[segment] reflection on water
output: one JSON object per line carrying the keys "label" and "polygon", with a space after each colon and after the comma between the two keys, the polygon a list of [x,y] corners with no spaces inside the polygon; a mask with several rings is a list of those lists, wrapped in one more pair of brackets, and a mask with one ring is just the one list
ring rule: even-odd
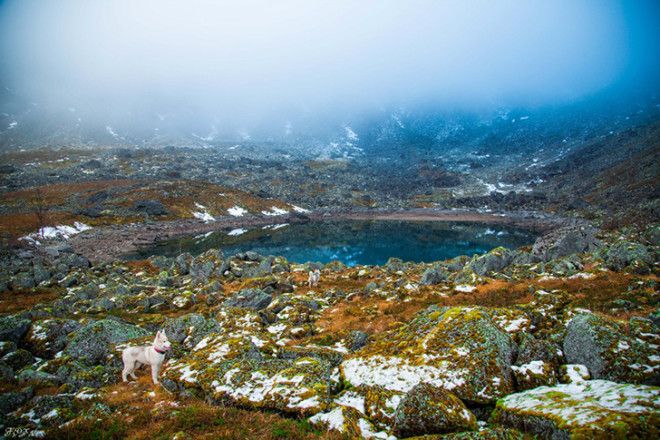
{"label": "reflection on water", "polygon": [[281,224],[250,228],[245,227],[212,232],[169,240],[141,250],[128,258],[145,258],[152,255],[174,256],[187,251],[195,256],[211,248],[219,248],[227,255],[253,250],[263,255],[281,255],[293,262],[317,261],[325,263],[336,259],[348,265],[382,265],[392,256],[406,261],[427,262],[448,259],[460,255],[469,255],[486,252],[497,246],[513,248],[531,244],[536,236],[529,231],[502,226],[452,222],[374,221],[334,221],[329,222],[311,222],[303,224]]}

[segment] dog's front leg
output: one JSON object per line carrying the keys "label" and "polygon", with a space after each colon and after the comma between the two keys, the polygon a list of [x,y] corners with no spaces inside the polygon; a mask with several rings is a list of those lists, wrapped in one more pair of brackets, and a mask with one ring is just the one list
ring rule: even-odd
{"label": "dog's front leg", "polygon": [[152,376],[152,380],[155,385],[157,385],[159,384],[158,375],[159,377],[160,364],[156,363],[154,364],[152,364],[151,368]]}

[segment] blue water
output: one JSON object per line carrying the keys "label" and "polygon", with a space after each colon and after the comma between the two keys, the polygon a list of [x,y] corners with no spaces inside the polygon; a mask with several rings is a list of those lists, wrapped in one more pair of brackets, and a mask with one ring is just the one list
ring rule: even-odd
{"label": "blue water", "polygon": [[211,248],[220,248],[226,256],[251,250],[261,254],[283,256],[292,262],[302,263],[312,261],[326,263],[336,259],[350,266],[359,265],[382,265],[392,256],[406,261],[427,262],[449,259],[461,255],[470,255],[484,253],[498,246],[515,248],[533,243],[536,235],[529,231],[501,226],[470,223],[414,221],[334,221],[330,222],[313,222],[281,226],[276,229],[271,226],[237,230],[224,230],[194,237],[184,237],[162,242],[156,245],[142,249],[130,258],[145,258],[152,255],[175,256],[187,251],[195,256]]}

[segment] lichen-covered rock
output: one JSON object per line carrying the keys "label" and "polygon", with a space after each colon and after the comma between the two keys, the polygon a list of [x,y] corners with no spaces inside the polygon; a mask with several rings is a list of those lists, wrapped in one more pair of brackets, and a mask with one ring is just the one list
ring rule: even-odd
{"label": "lichen-covered rock", "polygon": [[570,226],[557,229],[537,239],[534,244],[532,250],[532,254],[541,261],[549,261],[559,257],[586,252],[590,252],[599,248],[602,244],[596,237],[596,231],[593,227],[587,226]]}
{"label": "lichen-covered rock", "polygon": [[650,267],[653,263],[653,257],[646,247],[642,244],[628,241],[620,241],[611,246],[604,252],[602,252],[607,267],[612,270],[619,271],[626,269],[636,273],[644,274],[649,272]]}
{"label": "lichen-covered rock", "polygon": [[1,361],[12,368],[15,372],[35,362],[34,356],[29,351],[20,348],[15,351],[8,353],[2,357]]}
{"label": "lichen-covered rock", "polygon": [[35,280],[33,275],[29,272],[20,272],[12,277],[10,283],[12,290],[28,289],[35,286]]}
{"label": "lichen-covered rock", "polygon": [[396,411],[401,401],[405,395],[403,392],[391,390],[376,386],[361,386],[350,389],[354,394],[359,396],[362,400],[360,401],[364,408],[363,411],[368,417],[370,421],[381,428],[391,431],[394,425]]}
{"label": "lichen-covered rock", "polygon": [[31,424],[36,427],[51,427],[60,425],[68,420],[72,414],[74,396],[71,394],[60,394],[56,395],[50,395],[36,396],[21,410],[16,413],[17,418]]}
{"label": "lichen-covered rock", "polygon": [[348,347],[350,351],[356,351],[365,346],[369,338],[368,334],[362,331],[355,330],[349,333],[348,342]]}
{"label": "lichen-covered rock", "polygon": [[660,434],[660,388],[651,386],[624,384],[601,380],[595,380],[549,387],[541,387],[508,396],[498,401],[491,422],[519,429],[542,438],[562,439],[575,438],[657,438]]}
{"label": "lichen-covered rock", "polygon": [[45,386],[56,386],[61,385],[64,381],[59,376],[42,371],[29,368],[26,368],[19,373],[18,378],[19,383],[29,383],[34,385]]}
{"label": "lichen-covered rock", "polygon": [[123,342],[147,335],[149,333],[141,328],[130,324],[115,320],[107,319],[91,322],[77,330],[72,334],[66,349],[67,354],[89,365],[103,364],[111,353],[111,345]]}
{"label": "lichen-covered rock", "polygon": [[309,422],[313,425],[328,431],[333,431],[341,434],[347,438],[352,438],[357,439],[361,438],[368,439],[373,438],[386,439],[395,438],[389,436],[383,432],[378,432],[365,416],[363,413],[350,406],[338,405],[328,411],[323,413],[319,413],[310,418]]}
{"label": "lichen-covered rock", "polygon": [[423,440],[500,440],[523,440],[526,438],[523,433],[517,430],[500,427],[490,427],[486,428],[480,428],[479,431],[467,431],[435,436],[427,436],[423,437]]}
{"label": "lichen-covered rock", "polygon": [[188,347],[192,347],[199,343],[207,335],[219,329],[219,325],[217,321],[211,318],[207,319],[201,314],[192,313],[166,320],[163,327],[169,340],[173,343],[184,344]]}
{"label": "lichen-covered rock", "polygon": [[406,437],[420,435],[446,433],[457,431],[473,430],[477,428],[476,418],[465,406],[462,401],[451,393],[441,388],[425,383],[420,383],[410,390],[401,401],[394,416],[394,430],[398,436]]}
{"label": "lichen-covered rock", "polygon": [[10,341],[16,343],[18,343],[28,331],[31,323],[29,319],[22,318],[16,315],[11,315],[0,318],[0,341]]}
{"label": "lichen-covered rock", "polygon": [[628,337],[619,323],[590,313],[580,313],[572,318],[567,328],[563,344],[564,352],[568,363],[586,365],[593,379],[606,379],[621,382],[655,384],[660,383],[660,359],[653,345],[639,338]]}
{"label": "lichen-covered rock", "polygon": [[493,402],[498,398],[512,392],[514,388],[511,366],[516,346],[510,336],[499,328],[484,309],[455,307],[448,309],[431,308],[419,314],[410,322],[393,331],[382,333],[370,344],[342,363],[341,370],[345,381],[352,385],[382,386],[387,389],[407,392],[420,382],[427,382],[450,391],[463,400],[480,404]]}
{"label": "lichen-covered rock", "polygon": [[43,358],[52,358],[65,347],[68,340],[67,335],[81,327],[77,321],[72,320],[52,319],[47,319],[34,322],[29,332],[25,338],[25,345],[36,355]]}
{"label": "lichen-covered rock", "polygon": [[434,267],[426,270],[422,275],[420,280],[420,284],[425,285],[431,285],[438,284],[445,281],[449,280],[449,272],[445,269],[441,267]]}
{"label": "lichen-covered rock", "polygon": [[537,360],[517,366],[512,366],[512,368],[516,384],[516,388],[519,390],[524,390],[534,388],[545,385],[554,385],[557,381],[554,367],[550,364],[541,360]]}
{"label": "lichen-covered rock", "polygon": [[7,392],[0,394],[0,415],[5,415],[17,409],[31,398],[34,394],[34,390],[30,387],[26,387],[18,391]]}
{"label": "lichen-covered rock", "polygon": [[473,260],[468,263],[466,267],[478,275],[483,276],[489,273],[500,271],[510,264],[513,258],[513,255],[511,251],[502,247],[498,247],[485,254],[480,256],[476,256]]}
{"label": "lichen-covered rock", "polygon": [[533,298],[531,302],[520,307],[527,312],[531,319],[531,323],[534,327],[534,334],[536,338],[546,339],[557,336],[565,331],[565,321],[564,317],[567,307],[571,301],[571,297],[567,292],[560,290],[553,290],[549,291],[541,290],[536,290],[533,294]]}
{"label": "lichen-covered rock", "polygon": [[242,289],[222,304],[226,307],[237,307],[256,310],[260,310],[265,308],[272,302],[272,296],[260,289]]}
{"label": "lichen-covered rock", "polygon": [[207,358],[203,364],[199,358],[182,360],[169,366],[167,372],[167,377],[185,387],[197,388],[210,398],[215,400],[257,409],[271,409],[301,416],[308,416],[324,410],[328,403],[327,398],[339,382],[331,375],[331,367],[324,361],[313,358],[301,358],[294,361],[273,359],[248,361],[243,356],[228,360],[221,360],[225,353],[219,353],[217,359],[209,362]]}
{"label": "lichen-covered rock", "polygon": [[551,341],[542,339],[538,339],[527,333],[526,332],[523,336],[519,346],[518,355],[516,361],[517,366],[529,363],[533,361],[541,360],[553,366],[560,366],[563,362],[563,353],[559,345]]}
{"label": "lichen-covered rock", "polygon": [[591,378],[588,370],[586,366],[579,364],[567,364],[561,366],[559,370],[559,381],[562,383],[572,383],[585,381]]}

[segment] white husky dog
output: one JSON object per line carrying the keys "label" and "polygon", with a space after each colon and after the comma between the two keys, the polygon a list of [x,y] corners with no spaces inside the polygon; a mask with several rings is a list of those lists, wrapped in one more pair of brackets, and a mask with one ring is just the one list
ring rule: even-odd
{"label": "white husky dog", "polygon": [[308,285],[309,287],[313,287],[318,286],[318,284],[320,280],[320,270],[318,269],[313,270],[315,271],[309,271],[308,281]]}
{"label": "white husky dog", "polygon": [[138,346],[125,348],[122,353],[122,358],[124,366],[122,373],[122,380],[127,383],[127,376],[130,375],[132,379],[137,379],[134,373],[135,369],[144,364],[149,364],[151,368],[152,379],[154,384],[159,384],[158,376],[165,357],[165,353],[171,349],[171,345],[164,331],[157,331],[157,333],[151,346]]}

